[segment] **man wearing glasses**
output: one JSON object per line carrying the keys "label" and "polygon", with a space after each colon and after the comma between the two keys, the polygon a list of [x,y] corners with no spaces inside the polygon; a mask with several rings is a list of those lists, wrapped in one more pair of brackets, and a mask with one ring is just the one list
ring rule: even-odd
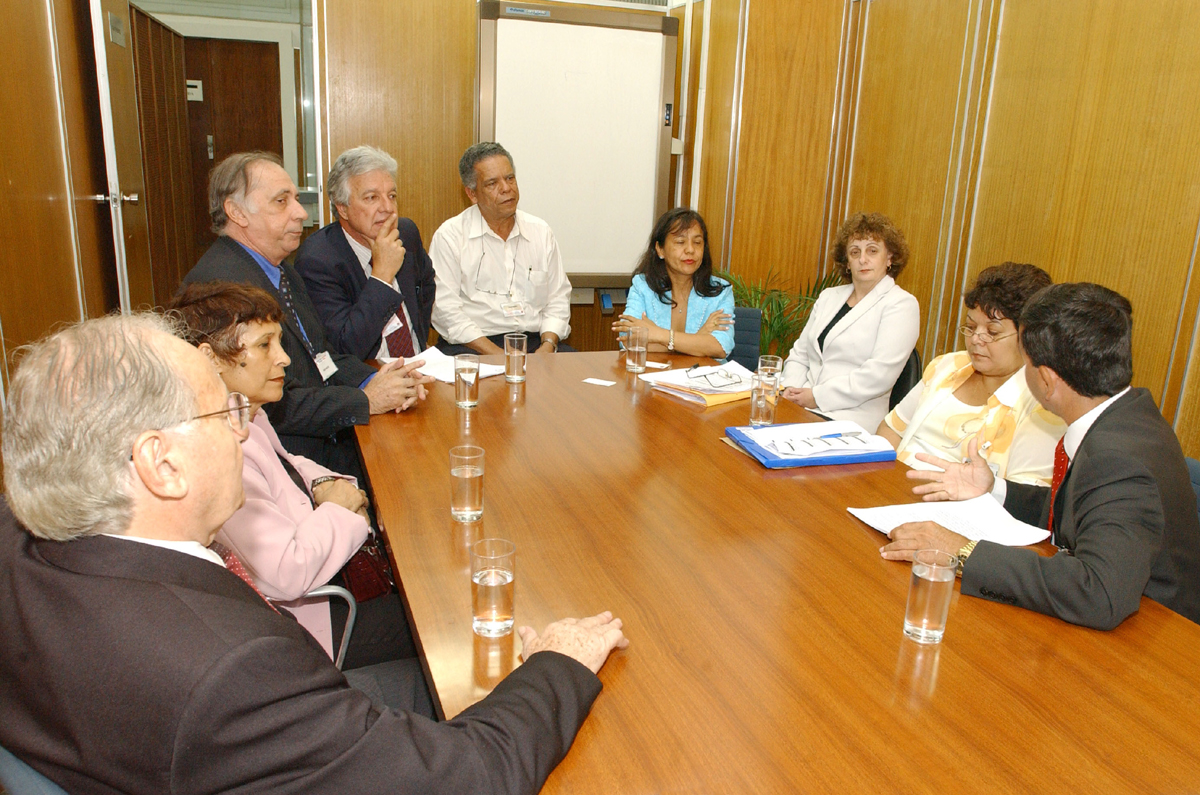
{"label": "man wearing glasses", "polygon": [[554,236],[547,222],[518,210],[519,192],[511,156],[499,143],[485,142],[468,147],[459,164],[460,177],[473,206],[443,223],[431,239],[430,250],[436,277],[436,295],[431,321],[441,337],[439,348],[451,355],[458,353],[504,354],[504,334],[520,332],[528,336],[528,349],[537,353],[574,350],[560,343],[570,332],[570,286]]}
{"label": "man wearing glasses", "polygon": [[244,502],[241,446],[248,428],[248,402],[228,394],[213,365],[194,347],[173,336],[170,322],[156,315],[115,316],[84,322],[29,347],[10,385],[3,421],[4,495],[0,508],[0,745],[69,792],[188,793],[236,791],[246,793],[536,792],[567,751],[602,686],[595,675],[613,648],[626,646],[619,620],[607,614],[552,623],[541,636],[528,627],[519,629],[525,662],[477,704],[446,723],[383,707],[349,685],[321,647],[294,619],[281,615],[242,577],[237,555],[219,556],[208,548],[218,529]]}

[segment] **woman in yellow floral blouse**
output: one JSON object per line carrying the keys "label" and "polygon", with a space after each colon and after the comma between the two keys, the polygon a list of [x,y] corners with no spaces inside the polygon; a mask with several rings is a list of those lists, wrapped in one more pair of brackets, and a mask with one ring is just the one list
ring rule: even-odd
{"label": "woman in yellow floral blouse", "polygon": [[967,350],[950,353],[932,360],[918,385],[885,417],[877,432],[894,444],[900,461],[916,468],[933,468],[915,458],[918,452],[953,461],[963,461],[971,438],[979,438],[982,453],[997,477],[1020,483],[1050,485],[1055,445],[1065,432],[1065,424],[1040,406],[1026,387],[1017,323],[1025,303],[1035,293],[1052,282],[1048,274],[1034,265],[1006,263],[984,269],[964,298],[967,311],[961,330]]}

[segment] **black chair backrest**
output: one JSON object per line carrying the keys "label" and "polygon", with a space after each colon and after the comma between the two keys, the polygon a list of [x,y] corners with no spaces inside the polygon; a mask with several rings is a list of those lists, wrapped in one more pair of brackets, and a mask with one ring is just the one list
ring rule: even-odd
{"label": "black chair backrest", "polygon": [[914,349],[892,389],[889,400],[889,412],[895,407],[921,379],[922,373],[921,358],[918,351]]}
{"label": "black chair backrest", "polygon": [[734,347],[729,356],[728,360],[737,362],[753,372],[757,369],[758,358],[760,354],[761,310],[756,308],[742,307],[735,307],[734,314]]}

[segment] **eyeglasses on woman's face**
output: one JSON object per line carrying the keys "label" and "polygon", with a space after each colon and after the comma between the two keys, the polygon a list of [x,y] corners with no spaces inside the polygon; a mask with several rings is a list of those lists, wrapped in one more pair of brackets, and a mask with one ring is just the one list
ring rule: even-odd
{"label": "eyeglasses on woman's face", "polygon": [[958,328],[959,333],[969,342],[974,337],[982,344],[988,344],[1011,337],[1017,334],[1017,330],[1005,333],[998,331],[993,332],[987,329],[968,325],[963,325]]}

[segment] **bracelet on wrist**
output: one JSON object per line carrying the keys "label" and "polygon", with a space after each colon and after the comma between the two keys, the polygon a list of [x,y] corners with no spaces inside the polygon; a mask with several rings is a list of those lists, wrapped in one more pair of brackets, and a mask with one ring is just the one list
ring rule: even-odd
{"label": "bracelet on wrist", "polygon": [[978,542],[977,540],[972,540],[960,548],[957,554],[958,560],[958,564],[956,570],[956,575],[961,577],[966,560],[970,555],[976,546]]}
{"label": "bracelet on wrist", "polygon": [[310,489],[314,489],[321,484],[339,479],[339,476],[321,476],[313,480],[310,485]]}
{"label": "bracelet on wrist", "polygon": [[667,348],[668,352],[674,352],[675,348],[674,337],[674,330],[670,328]]}

